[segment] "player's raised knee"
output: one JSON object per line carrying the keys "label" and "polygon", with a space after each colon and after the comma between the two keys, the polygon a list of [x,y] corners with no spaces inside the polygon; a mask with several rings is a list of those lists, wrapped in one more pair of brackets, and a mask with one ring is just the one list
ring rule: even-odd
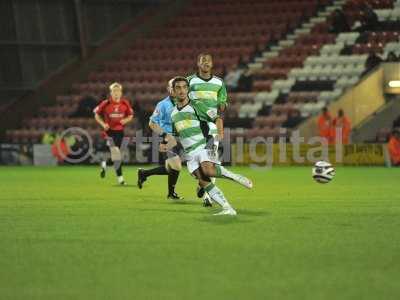
{"label": "player's raised knee", "polygon": [[215,176],[215,172],[213,167],[214,166],[206,164],[208,165],[203,165],[201,166],[201,170],[203,175],[210,178],[210,177],[214,177]]}
{"label": "player's raised knee", "polygon": [[167,170],[171,170],[170,169],[177,171],[180,171],[182,168],[182,166],[180,158],[177,156],[170,158],[166,160],[166,166]]}
{"label": "player's raised knee", "polygon": [[120,149],[118,147],[114,146],[112,147],[110,147],[111,156],[111,160],[114,162],[119,161],[121,161],[122,158]]}

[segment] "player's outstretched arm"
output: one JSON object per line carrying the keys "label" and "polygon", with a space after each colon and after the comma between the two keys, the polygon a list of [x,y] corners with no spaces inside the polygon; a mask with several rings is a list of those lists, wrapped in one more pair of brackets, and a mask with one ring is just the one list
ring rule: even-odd
{"label": "player's outstretched arm", "polygon": [[154,122],[150,120],[149,125],[150,129],[157,134],[160,135],[164,133],[164,130],[158,125],[160,124],[154,123]]}
{"label": "player's outstretched arm", "polygon": [[171,149],[177,145],[177,141],[174,136],[170,135],[171,134],[166,134],[166,136],[164,138],[167,143],[166,144],[162,143],[160,145],[160,152],[165,152]]}
{"label": "player's outstretched arm", "polygon": [[105,123],[103,119],[99,114],[95,113],[95,119],[97,123],[101,125],[104,129],[104,130],[108,130],[109,129],[109,125],[106,123]]}
{"label": "player's outstretched arm", "polygon": [[215,123],[217,127],[218,136],[218,140],[220,140],[221,141],[224,137],[224,130],[223,119],[220,117],[218,117],[215,121]]}
{"label": "player's outstretched arm", "polygon": [[122,125],[125,125],[133,120],[133,115],[129,115],[129,116],[125,118],[120,121]]}

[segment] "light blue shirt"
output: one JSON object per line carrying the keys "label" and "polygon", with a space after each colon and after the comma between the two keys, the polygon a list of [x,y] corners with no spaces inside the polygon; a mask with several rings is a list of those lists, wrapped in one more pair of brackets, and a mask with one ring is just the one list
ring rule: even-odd
{"label": "light blue shirt", "polygon": [[160,126],[164,131],[165,132],[171,134],[172,132],[172,122],[171,115],[172,111],[175,106],[174,102],[173,101],[170,96],[169,96],[158,102],[158,103],[153,113],[150,118],[150,121]]}

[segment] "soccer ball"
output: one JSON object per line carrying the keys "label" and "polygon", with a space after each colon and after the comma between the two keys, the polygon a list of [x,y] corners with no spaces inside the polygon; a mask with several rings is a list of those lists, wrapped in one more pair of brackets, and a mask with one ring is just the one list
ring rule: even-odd
{"label": "soccer ball", "polygon": [[327,183],[331,181],[335,175],[335,170],[332,165],[328,162],[322,161],[318,161],[314,166],[312,170],[312,175],[315,181],[319,183]]}

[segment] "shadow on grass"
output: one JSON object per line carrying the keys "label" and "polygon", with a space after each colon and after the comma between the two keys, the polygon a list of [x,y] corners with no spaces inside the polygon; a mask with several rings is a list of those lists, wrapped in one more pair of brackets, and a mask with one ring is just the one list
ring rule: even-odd
{"label": "shadow on grass", "polygon": [[257,210],[241,209],[237,210],[238,215],[236,216],[215,216],[211,214],[213,214],[221,210],[219,209],[213,209],[209,211],[210,215],[204,216],[198,220],[201,222],[205,222],[214,224],[218,225],[222,225],[236,223],[249,223],[254,221],[250,218],[247,217],[266,217],[270,215],[270,213],[265,211]]}
{"label": "shadow on grass", "polygon": [[237,211],[239,215],[242,215],[256,217],[265,217],[270,215],[270,212],[265,211],[261,210],[256,210],[244,209],[240,209]]}
{"label": "shadow on grass", "polygon": [[166,209],[156,208],[135,208],[136,211],[151,212],[158,212],[171,213],[175,213],[194,214],[200,214],[201,212],[200,210],[196,211],[191,210],[179,209],[178,208],[174,209],[164,208]]}
{"label": "shadow on grass", "polygon": [[178,205],[176,206],[183,205],[189,205],[201,207],[201,203],[199,202],[192,201],[188,199],[186,200],[172,200],[166,199],[166,204],[171,205]]}
{"label": "shadow on grass", "polygon": [[219,211],[213,211],[215,212],[210,212],[210,215],[204,216],[203,217],[198,219],[200,222],[209,223],[215,225],[226,225],[240,223],[248,223],[252,222],[252,221],[248,219],[244,219],[239,216],[228,216],[230,215],[216,216],[212,215],[212,213],[215,213]]}
{"label": "shadow on grass", "polygon": [[201,202],[189,199],[175,200],[169,199],[166,197],[159,196],[155,197],[150,195],[144,194],[139,194],[141,195],[136,195],[132,199],[136,201],[141,201],[139,202],[145,203],[149,205],[155,205],[160,206],[158,205],[178,206],[198,206],[200,209],[203,208]]}
{"label": "shadow on grass", "polygon": [[112,184],[112,187],[123,188],[128,188],[137,187],[137,185],[133,184],[128,184],[122,185],[118,184],[114,184],[113,186]]}

